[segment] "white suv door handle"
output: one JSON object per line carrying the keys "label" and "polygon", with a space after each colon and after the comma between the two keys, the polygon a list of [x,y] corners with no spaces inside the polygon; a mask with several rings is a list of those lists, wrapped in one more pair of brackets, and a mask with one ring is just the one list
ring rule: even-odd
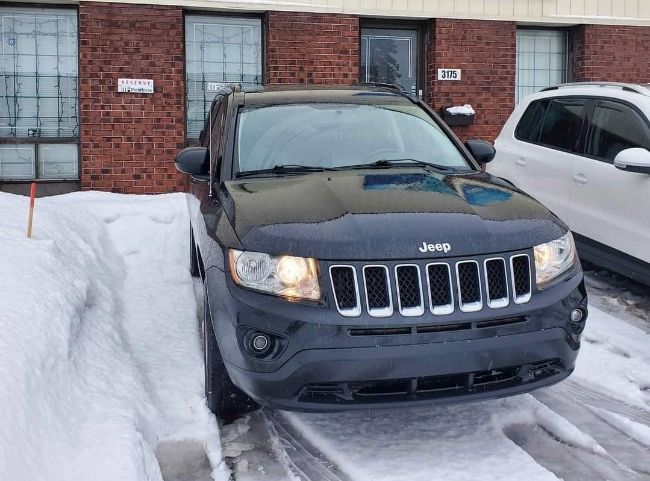
{"label": "white suv door handle", "polygon": [[583,175],[585,174],[578,174],[573,176],[573,180],[578,183],[581,184],[587,184],[587,178]]}
{"label": "white suv door handle", "polygon": [[519,158],[515,160],[515,162],[516,164],[522,167],[524,167],[528,164],[527,163],[523,158]]}

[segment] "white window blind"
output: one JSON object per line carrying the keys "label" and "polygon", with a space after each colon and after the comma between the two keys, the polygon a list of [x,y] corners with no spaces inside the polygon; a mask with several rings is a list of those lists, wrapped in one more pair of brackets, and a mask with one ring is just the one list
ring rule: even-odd
{"label": "white window blind", "polygon": [[539,91],[544,88],[566,82],[567,78],[567,51],[568,39],[566,31],[554,30],[519,29],[517,32],[516,47],[516,103],[525,96]]}

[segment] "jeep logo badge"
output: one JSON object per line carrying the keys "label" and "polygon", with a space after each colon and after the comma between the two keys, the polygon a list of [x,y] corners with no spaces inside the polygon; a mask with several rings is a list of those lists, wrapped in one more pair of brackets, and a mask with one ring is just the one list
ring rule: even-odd
{"label": "jeep logo badge", "polygon": [[444,243],[428,244],[423,242],[421,247],[417,248],[421,253],[434,252],[441,252],[448,253],[451,249],[451,245],[448,243]]}

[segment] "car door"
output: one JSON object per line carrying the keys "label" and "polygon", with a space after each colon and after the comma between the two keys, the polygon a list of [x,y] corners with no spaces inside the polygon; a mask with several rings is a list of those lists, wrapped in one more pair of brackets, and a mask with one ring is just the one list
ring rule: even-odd
{"label": "car door", "polygon": [[223,148],[222,141],[228,101],[228,96],[218,97],[212,106],[210,115],[212,120],[205,128],[206,130],[202,138],[202,145],[208,149],[208,153],[210,165],[210,172],[208,176],[190,176],[188,202],[191,222],[196,243],[199,247],[204,246],[207,240],[206,215],[214,210],[216,198],[211,186],[212,180],[220,172]]}
{"label": "car door", "polygon": [[[510,140],[500,138],[496,143],[497,157],[494,168],[488,168],[489,172],[505,177],[521,189],[531,195],[562,219],[566,221],[569,215],[572,165],[580,148],[586,114],[586,100],[582,98],[561,97],[543,99],[532,102],[522,116]],[[498,166],[501,161],[504,166]]]}
{"label": "car door", "polygon": [[650,126],[646,117],[633,106],[621,101],[606,99],[593,100],[585,144],[585,155],[578,158],[573,162],[570,226],[576,233],[650,263],[650,226],[648,210],[650,206],[650,175],[623,171],[614,167],[614,159],[622,150],[639,147],[650,150]]}

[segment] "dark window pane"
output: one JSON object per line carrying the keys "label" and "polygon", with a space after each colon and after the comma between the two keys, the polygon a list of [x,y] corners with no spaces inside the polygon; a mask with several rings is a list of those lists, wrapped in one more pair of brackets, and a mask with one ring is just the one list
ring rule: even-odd
{"label": "dark window pane", "polygon": [[572,152],[576,152],[585,115],[585,101],[580,99],[555,99],[550,101],[549,107],[547,112],[545,118],[540,140],[540,143],[555,148]]}
{"label": "dark window pane", "polygon": [[418,59],[417,54],[418,36],[416,30],[384,29],[367,28],[362,31],[360,68],[362,81],[396,84],[401,86],[409,92],[415,94],[417,93],[417,65]]}
{"label": "dark window pane", "polygon": [[615,102],[605,101],[600,101],[595,109],[587,145],[587,153],[613,163],[617,154],[626,149],[640,147],[650,150],[650,131],[645,120],[633,108]]}
{"label": "dark window pane", "polygon": [[534,142],[538,141],[541,130],[548,105],[548,101],[537,101],[530,104],[521,119],[517,127],[515,135],[517,139],[525,141]]}

